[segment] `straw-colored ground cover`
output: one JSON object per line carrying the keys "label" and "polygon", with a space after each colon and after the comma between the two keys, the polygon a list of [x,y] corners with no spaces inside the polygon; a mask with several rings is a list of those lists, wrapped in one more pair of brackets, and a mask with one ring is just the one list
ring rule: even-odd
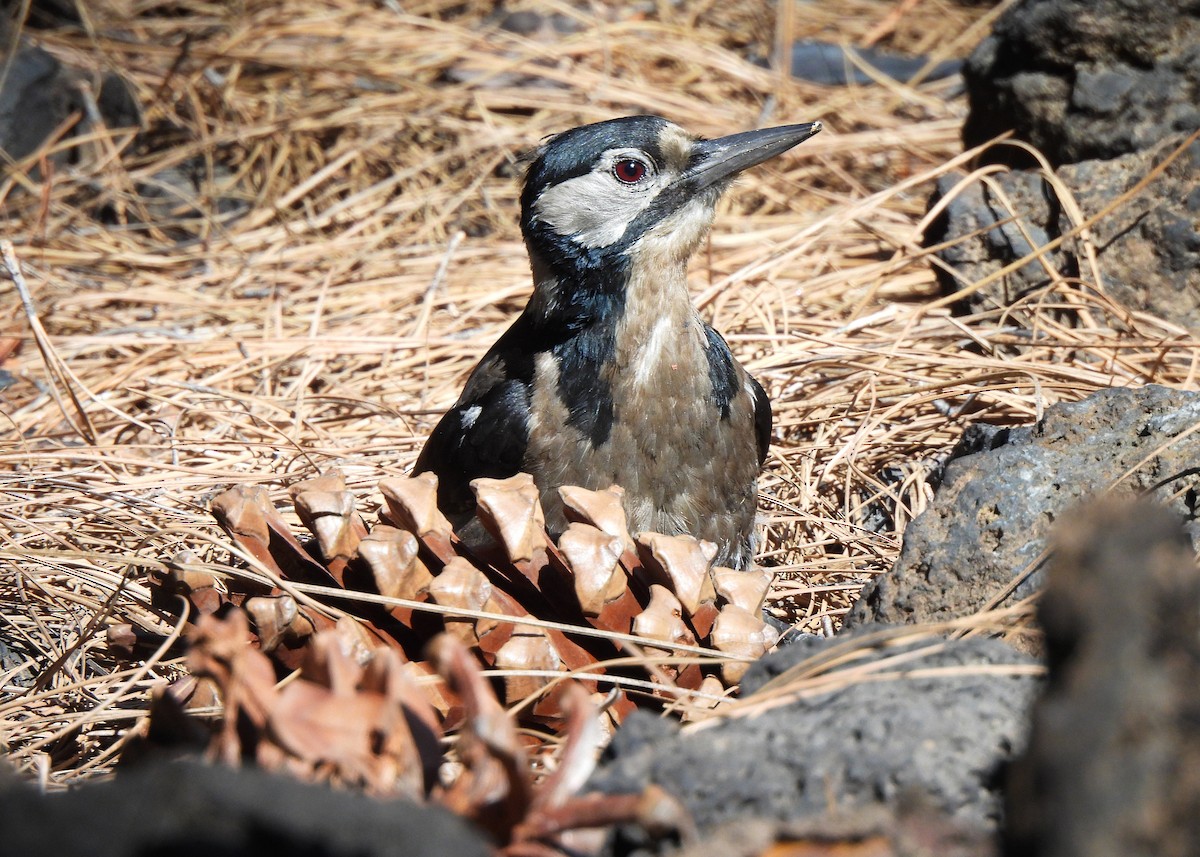
{"label": "straw-colored ground cover", "polygon": [[[80,165],[46,170],[22,163],[0,183],[0,238],[10,241],[28,293],[0,276],[0,353],[14,382],[0,393],[0,635],[13,654],[0,671],[0,731],[13,764],[56,787],[107,771],[145,710],[147,693],[180,671],[162,655],[131,667],[108,652],[104,628],[114,621],[170,632],[165,616],[149,606],[145,575],[185,548],[221,568],[233,562],[205,507],[213,494],[237,481],[267,484],[285,505],[287,485],[336,464],[372,509],[376,481],[407,472],[436,416],[452,402],[472,365],[520,309],[531,285],[516,223],[518,157],[546,135],[582,122],[653,111],[708,137],[771,124],[821,119],[827,130],[792,153],[746,175],[729,194],[692,272],[695,300],[773,397],[777,429],[762,488],[764,562],[779,572],[772,603],[817,634],[834,626],[865,580],[891,566],[905,525],[931,497],[930,476],[969,420],[1027,424],[1048,404],[1107,386],[1156,382],[1194,387],[1195,342],[1164,321],[1132,316],[1099,293],[1065,281],[1022,308],[965,318],[951,316],[920,242],[931,184],[962,159],[958,135],[966,104],[944,85],[823,88],[795,81],[746,60],[749,45],[769,54],[780,33],[944,55],[965,55],[995,11],[938,0],[897,4],[873,0],[836,4],[648,3],[582,11],[567,3],[508,4],[562,13],[583,29],[554,39],[498,31],[486,2],[327,0],[157,3],[109,0],[88,4],[88,35],[39,34],[39,43],[69,65],[119,70],[132,84],[156,142],[146,146],[121,133],[60,143],[85,150]],[[208,218],[143,228],[135,186],[188,159],[198,167]],[[216,216],[215,197],[236,198],[246,211],[236,220]],[[1036,347],[1017,331],[1039,330]]]}

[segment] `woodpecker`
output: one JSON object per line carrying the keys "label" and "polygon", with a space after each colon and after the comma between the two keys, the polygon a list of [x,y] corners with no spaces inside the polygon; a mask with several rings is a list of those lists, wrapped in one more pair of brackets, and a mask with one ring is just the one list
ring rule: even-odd
{"label": "woodpecker", "polygon": [[524,311],[474,368],[458,401],[436,425],[413,470],[437,474],[439,507],[459,527],[469,520],[475,505],[469,482],[478,477],[505,478],[522,470],[531,473],[540,491],[548,529],[556,533],[566,526],[557,489],[565,484],[597,489],[620,484],[631,532],[688,533],[718,545],[716,563],[741,569],[750,564],[758,477],[768,447],[773,419],[767,394],[732,355],[726,341],[700,317],[688,294],[686,265],[711,225],[717,200],[736,174],[790,149],[822,130],[819,122],[776,127],[705,140],[660,117],[642,115],[581,126],[549,138],[536,153],[526,175],[521,196],[521,227],[531,264],[535,289]]}

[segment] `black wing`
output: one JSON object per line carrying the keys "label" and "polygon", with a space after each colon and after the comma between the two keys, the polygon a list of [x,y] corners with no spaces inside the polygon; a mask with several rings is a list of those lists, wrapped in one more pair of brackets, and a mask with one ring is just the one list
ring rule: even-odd
{"label": "black wing", "polygon": [[754,420],[758,454],[760,467],[765,461],[769,447],[773,424],[773,417],[769,398],[760,384],[751,376],[747,375],[752,393],[754,409]]}
{"label": "black wing", "polygon": [[499,355],[489,353],[474,371],[460,399],[442,418],[430,436],[415,465],[413,473],[431,471],[437,475],[439,482],[438,497],[439,507],[453,522],[456,517],[468,517],[476,506],[469,482],[478,477],[505,478],[514,475],[522,469],[529,433],[530,397],[528,379],[507,376],[508,365]]}
{"label": "black wing", "polygon": [[739,376],[748,379],[754,411],[754,424],[759,462],[760,466],[764,463],[770,442],[773,420],[769,398],[757,381],[740,367],[722,336],[706,323],[704,327],[707,340],[706,355],[708,359],[709,376],[715,401],[721,409],[723,420],[730,417],[730,407],[734,397],[740,394]]}

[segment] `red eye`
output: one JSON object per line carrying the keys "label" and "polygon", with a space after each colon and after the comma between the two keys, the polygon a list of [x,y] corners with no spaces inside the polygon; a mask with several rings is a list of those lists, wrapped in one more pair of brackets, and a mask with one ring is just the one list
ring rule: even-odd
{"label": "red eye", "polygon": [[614,174],[619,181],[628,184],[634,184],[644,178],[647,172],[647,168],[645,164],[638,160],[631,158],[626,158],[617,161],[614,165],[613,170]]}

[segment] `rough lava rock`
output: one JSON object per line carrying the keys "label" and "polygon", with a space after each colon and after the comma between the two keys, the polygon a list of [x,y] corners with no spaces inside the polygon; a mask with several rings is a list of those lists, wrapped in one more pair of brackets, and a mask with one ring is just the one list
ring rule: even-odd
{"label": "rough lava rock", "polygon": [[[1090,237],[1102,278],[1102,289],[1124,306],[1142,308],[1195,330],[1200,329],[1200,232],[1196,231],[1200,207],[1200,143],[1194,143],[1145,189],[1091,226]],[[940,177],[932,204],[948,196],[947,208],[926,233],[927,245],[949,244],[937,253],[953,274],[939,266],[937,272],[945,294],[979,281],[1072,230],[1077,224],[1053,187],[1039,171],[1014,171],[991,176],[991,185],[977,180],[954,192],[965,174],[955,171]],[[1128,154],[1110,161],[1088,161],[1061,167],[1055,172],[1086,217],[1096,214],[1140,181],[1179,145],[1183,137],[1173,137],[1147,151]],[[1054,282],[1044,262],[1034,259],[990,285],[968,293],[959,305],[968,312],[1009,307]],[[1062,278],[1094,280],[1083,244],[1076,235],[1045,255],[1050,265]]]}
{"label": "rough lava rock", "polygon": [[24,784],[0,781],[0,826],[4,853],[30,857],[166,855],[225,857],[256,857],[269,854],[318,855],[322,857],[429,857],[489,855],[494,851],[481,834],[447,810],[399,801],[382,801],[252,769],[236,769],[192,763],[155,763],[141,766],[108,782],[82,786],[66,794],[43,796]]}
{"label": "rough lava rock", "polygon": [[[1200,4],[1192,0],[1027,0],[1012,7],[996,21],[992,33],[975,48],[964,69],[971,111],[963,130],[966,146],[976,146],[1009,129],[1044,152],[1054,166],[1089,159],[1108,159],[1146,148],[1171,135],[1200,129]],[[993,151],[995,157],[1011,156],[1017,151],[1004,146]]]}
{"label": "rough lava rock", "polygon": [[[1028,675],[1004,675],[970,668],[983,665],[1028,665],[1034,662],[1000,641],[982,639],[951,641],[929,638],[922,642],[872,647],[861,635],[881,630],[880,638],[895,637],[896,629],[871,628],[849,638],[861,644],[855,666],[928,646],[893,670],[953,667],[946,675],[899,676],[885,681],[851,680],[827,692],[807,694],[746,717],[728,717],[685,728],[647,714],[634,714],[619,731],[588,787],[614,793],[636,790],[654,782],[680,799],[693,814],[702,835],[734,819],[758,818],[787,821],[819,818],[833,812],[852,815],[885,807],[893,811],[904,799],[918,799],[957,822],[976,830],[994,830],[1000,809],[998,790],[1002,765],[1024,742],[1026,713],[1039,682]],[[845,635],[830,639],[809,637],[766,656],[748,671],[743,687],[748,696],[795,664],[848,643]]]}
{"label": "rough lava rock", "polygon": [[[1187,0],[1022,0],[999,17],[991,34],[977,47],[963,70],[971,108],[962,133],[967,146],[979,145],[1006,131],[1039,149],[1086,216],[1099,215],[1200,128],[1200,2]],[[1072,238],[1048,257],[1062,277],[1080,279],[1106,291],[1129,309],[1144,310],[1200,331],[1200,233],[1196,229],[1200,200],[1200,147],[1194,145],[1134,199],[1124,201],[1091,228],[1102,282],[1095,283],[1080,242]],[[963,190],[926,232],[926,246],[947,245],[937,254],[958,276],[939,270],[943,290],[953,294],[1073,228],[1069,207],[1038,169],[989,176],[990,188],[979,181]],[[1004,307],[1053,280],[1036,259],[1003,280],[968,295],[959,306],[967,311]],[[1034,168],[1038,165],[1029,153],[1012,145],[997,145],[982,152],[982,161]],[[962,174],[944,176],[932,202],[946,198]]]}
{"label": "rough lava rock", "polygon": [[[23,45],[8,56],[0,46],[0,61],[5,62],[5,73],[0,79],[0,149],[8,159],[17,161],[35,152],[53,132],[67,121],[76,111],[84,117],[70,131],[70,135],[85,136],[97,130],[91,122],[79,86],[87,78],[82,72],[63,67],[54,56],[34,45]],[[129,85],[118,74],[110,73],[103,76],[96,98],[96,108],[108,128],[134,127],[140,122],[139,110]],[[57,152],[51,158],[55,163],[64,164],[79,159],[78,151],[68,149]]]}
{"label": "rough lava rock", "polygon": [[1122,503],[1109,500],[1065,521],[1056,532],[1056,552],[1038,614],[1046,635],[1049,679],[1043,695],[1036,705],[1028,751],[1012,765],[1007,785],[1006,853],[1012,857],[1177,857],[1195,854],[1200,838],[1200,573],[1176,515],[1147,503]]}
{"label": "rough lava rock", "polygon": [[[968,615],[978,610],[1042,557],[1054,520],[1084,499],[1113,487],[1114,493],[1156,492],[1185,520],[1194,543],[1200,545],[1200,527],[1195,518],[1200,475],[1200,432],[1188,434],[1200,421],[1200,393],[1149,386],[1102,390],[1081,401],[1052,406],[1036,426],[1007,430],[969,432],[944,474],[943,482],[929,508],[909,525],[896,566],[867,586],[847,617],[848,628],[868,622],[906,623],[933,622]],[[1028,596],[1040,586],[1043,574],[1034,570],[1010,594],[1009,601]]]}

